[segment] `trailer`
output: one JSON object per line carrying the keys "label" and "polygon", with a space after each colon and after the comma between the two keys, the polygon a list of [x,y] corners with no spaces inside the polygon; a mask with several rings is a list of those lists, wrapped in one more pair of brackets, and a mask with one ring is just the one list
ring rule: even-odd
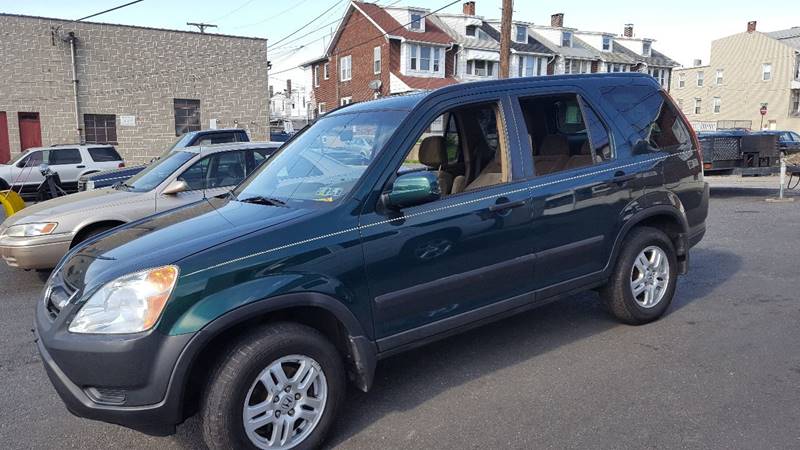
{"label": "trailer", "polygon": [[770,175],[777,169],[780,159],[780,151],[777,136],[773,134],[757,133],[737,129],[711,132],[700,132],[698,138],[704,155],[704,171],[711,174],[738,174],[744,176],[751,176]]}

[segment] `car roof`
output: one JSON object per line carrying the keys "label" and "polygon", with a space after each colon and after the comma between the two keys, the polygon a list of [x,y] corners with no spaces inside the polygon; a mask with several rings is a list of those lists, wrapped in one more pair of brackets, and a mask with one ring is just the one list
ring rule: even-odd
{"label": "car roof", "polygon": [[465,92],[483,89],[490,90],[512,89],[521,86],[529,86],[539,84],[556,84],[560,81],[567,80],[571,82],[589,83],[617,84],[634,79],[638,79],[649,82],[656,89],[660,88],[657,82],[650,75],[636,72],[616,72],[608,73],[554,75],[531,77],[518,77],[506,79],[490,80],[454,84],[430,91],[421,91],[354,103],[336,108],[324,116],[352,113],[386,110],[411,110],[429,96],[452,93]]}
{"label": "car roof", "polygon": [[271,149],[276,149],[283,145],[283,142],[268,141],[251,141],[249,142],[226,143],[197,146],[185,147],[180,149],[176,149],[176,151],[185,151],[189,152],[207,154],[219,152],[250,149],[262,149],[266,148]]}
{"label": "car roof", "polygon": [[69,148],[67,149],[80,148],[102,148],[115,147],[111,144],[55,144],[55,145],[44,147],[46,146],[26,148],[28,149],[24,150],[27,152],[43,150],[60,149]]}

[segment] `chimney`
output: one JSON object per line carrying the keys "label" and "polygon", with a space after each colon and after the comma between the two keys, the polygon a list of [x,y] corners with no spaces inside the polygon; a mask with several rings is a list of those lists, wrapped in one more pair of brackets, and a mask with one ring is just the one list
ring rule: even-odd
{"label": "chimney", "polygon": [[693,62],[693,66],[696,67],[702,66],[702,60],[700,59],[694,59]]}
{"label": "chimney", "polygon": [[463,13],[464,15],[475,16],[476,6],[476,2],[474,1],[467,1],[463,3]]}
{"label": "chimney", "polygon": [[564,17],[564,13],[557,13],[551,15],[551,26],[554,27],[563,27]]}
{"label": "chimney", "polygon": [[757,21],[749,21],[747,24],[747,31],[748,33],[752,33],[756,31],[756,29]]}
{"label": "chimney", "polygon": [[292,84],[291,79],[287,79],[286,82],[286,87],[287,95],[289,95],[290,96],[292,92]]}
{"label": "chimney", "polygon": [[634,31],[633,27],[634,25],[629,23],[624,25],[624,29],[623,34],[624,37],[633,37],[633,31]]}

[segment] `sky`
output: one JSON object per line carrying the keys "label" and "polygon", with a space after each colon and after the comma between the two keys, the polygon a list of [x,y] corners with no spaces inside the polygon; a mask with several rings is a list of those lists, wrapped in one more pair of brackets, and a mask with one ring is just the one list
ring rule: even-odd
{"label": "sky", "polygon": [[[568,2],[543,2],[516,0],[513,19],[548,25],[551,13],[565,13],[564,25],[588,31],[605,31],[621,34],[624,24],[633,23],[636,36],[656,39],[652,47],[688,67],[696,58],[708,63],[711,40],[745,31],[748,20],[758,20],[758,31],[771,31],[800,25],[800,3],[796,0],[775,0],[763,3],[758,1],[676,0],[637,2],[614,0],[572,0]],[[336,25],[346,9],[349,0],[173,0],[145,0],[136,4],[89,20],[94,21],[184,30],[197,30],[185,22],[203,22],[219,25],[208,32],[268,38],[268,57],[273,66],[272,73],[289,69],[322,54]],[[129,0],[0,0],[0,12],[72,19],[80,18],[125,3]],[[295,85],[309,85],[310,75],[299,69],[270,76],[270,83],[282,88],[290,77]],[[454,0],[371,0],[383,4],[395,3],[399,6],[416,6],[435,10]],[[502,0],[476,0],[476,14],[489,18],[499,18]],[[443,11],[459,13],[462,7],[460,0]]]}

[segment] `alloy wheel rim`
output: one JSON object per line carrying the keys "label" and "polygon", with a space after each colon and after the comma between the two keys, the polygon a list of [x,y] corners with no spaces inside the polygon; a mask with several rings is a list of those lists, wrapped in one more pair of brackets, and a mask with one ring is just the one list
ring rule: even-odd
{"label": "alloy wheel rim", "polygon": [[304,441],[313,431],[320,422],[326,405],[328,392],[327,380],[321,366],[313,359],[304,355],[288,355],[274,361],[261,372],[252,384],[245,398],[243,408],[243,422],[246,435],[255,446],[262,449],[290,449]]}
{"label": "alloy wheel rim", "polygon": [[651,308],[656,306],[663,300],[670,282],[670,271],[668,258],[664,250],[656,246],[648,246],[640,252],[634,261],[630,276],[630,288],[634,299],[638,305],[644,308]]}

